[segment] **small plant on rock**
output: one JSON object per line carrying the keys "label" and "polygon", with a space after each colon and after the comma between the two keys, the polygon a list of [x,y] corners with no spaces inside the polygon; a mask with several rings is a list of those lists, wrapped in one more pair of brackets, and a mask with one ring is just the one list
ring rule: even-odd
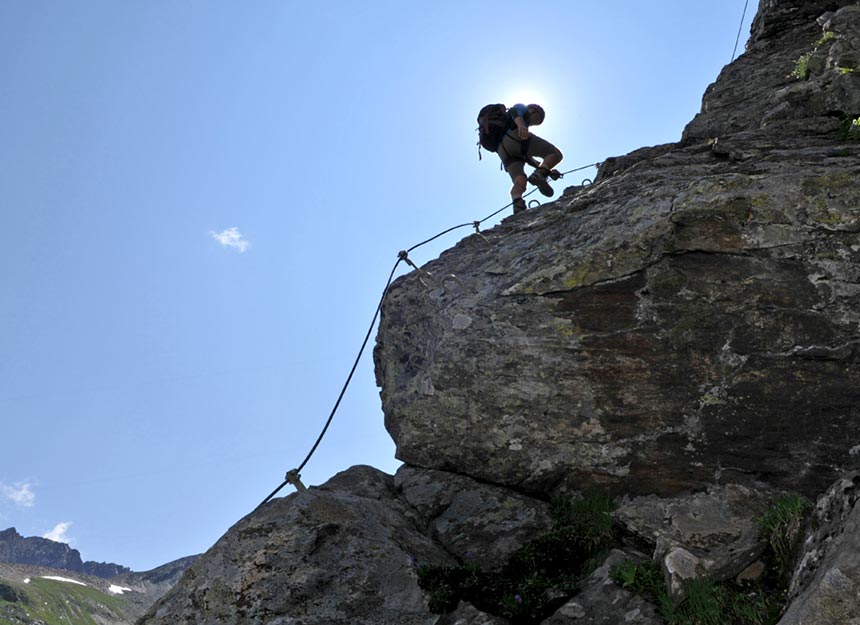
{"label": "small plant on rock", "polygon": [[817,42],[815,47],[817,48],[832,40],[836,39],[838,37],[836,33],[832,31],[826,31],[823,35]]}
{"label": "small plant on rock", "polygon": [[611,579],[626,589],[651,601],[658,607],[662,616],[669,625],[774,625],[779,620],[786,596],[786,591],[809,502],[799,495],[787,495],[774,500],[767,511],[759,520],[759,529],[768,546],[765,555],[765,574],[755,582],[726,581],[717,583],[707,578],[694,579],[684,589],[684,598],[676,604],[670,598],[660,565],[654,562],[645,563],[628,561],[614,567],[610,573]]}
{"label": "small plant on rock", "polygon": [[773,625],[779,620],[782,604],[780,598],[768,593],[754,584],[739,584],[731,582],[717,583],[707,578],[695,579],[686,584],[684,598],[676,604],[672,600],[665,585],[663,574],[660,565],[654,562],[640,562],[628,561],[615,566],[610,572],[610,578],[626,589],[645,598],[655,604],[666,623],[672,625]]}
{"label": "small plant on rock", "polygon": [[802,80],[808,79],[809,73],[809,62],[814,53],[823,45],[838,37],[834,32],[828,31],[818,40],[812,50],[802,54],[797,60],[793,71],[791,72],[790,77]]}
{"label": "small plant on rock", "polygon": [[807,79],[809,75],[809,68],[808,66],[810,58],[812,57],[813,51],[809,51],[801,55],[795,62],[794,70],[791,72],[790,76],[801,80]]}
{"label": "small plant on rock", "polygon": [[860,141],[860,117],[853,118],[849,116],[847,116],[843,123],[840,135],[843,140],[854,141]]}
{"label": "small plant on rock", "polygon": [[665,585],[663,573],[659,564],[653,561],[641,562],[629,560],[612,567],[610,571],[610,579],[632,593],[642,596],[658,606],[664,616],[673,612],[673,604]]}
{"label": "small plant on rock", "polygon": [[434,614],[453,611],[461,600],[468,601],[483,611],[509,619],[514,625],[532,625],[542,621],[577,591],[578,584],[601,564],[615,539],[611,514],[614,504],[611,498],[602,494],[575,498],[555,498],[549,506],[554,522],[552,530],[522,546],[499,572],[485,572],[470,559],[458,566],[421,566],[417,568],[419,586],[427,592],[429,607]]}
{"label": "small plant on rock", "polygon": [[769,554],[773,559],[772,571],[777,578],[786,581],[790,576],[795,552],[801,533],[806,512],[812,505],[802,496],[795,494],[789,494],[774,500],[768,510],[759,521],[759,526],[763,536],[767,541]]}

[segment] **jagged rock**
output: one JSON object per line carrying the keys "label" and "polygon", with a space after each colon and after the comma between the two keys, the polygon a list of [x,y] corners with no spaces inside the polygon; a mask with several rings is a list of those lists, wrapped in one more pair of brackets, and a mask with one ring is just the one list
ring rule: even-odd
{"label": "jagged rock", "polygon": [[441,616],[434,625],[510,625],[508,620],[482,612],[470,604],[462,604],[462,602],[454,612]]}
{"label": "jagged rock", "polygon": [[15,528],[9,528],[0,532],[0,562],[23,564],[47,567],[92,575],[105,578],[132,572],[129,568],[117,564],[109,563],[83,562],[79,551],[70,547],[68,544],[40,537],[22,537]]}
{"label": "jagged rock", "polygon": [[[457,275],[459,283],[429,290],[415,272],[396,281],[385,299],[375,354],[377,375],[388,429],[397,445],[397,456],[407,464],[452,471],[524,491],[548,493],[598,486],[636,494],[673,495],[718,483],[765,484],[815,497],[842,472],[858,466],[858,456],[848,453],[860,434],[860,253],[860,142],[844,141],[832,127],[817,123],[824,112],[775,93],[796,79],[786,77],[800,50],[811,48],[822,35],[814,17],[833,10],[846,36],[859,23],[853,2],[766,2],[776,13],[759,19],[760,34],[747,53],[726,69],[704,100],[704,113],[691,124],[683,142],[607,166],[595,183],[555,203],[511,217],[494,230],[467,238],[424,268],[436,275]],[[764,116],[783,103],[789,108],[781,118],[795,123],[761,129]],[[800,133],[806,114],[817,117]]]}
{"label": "jagged rock", "polygon": [[791,583],[790,593],[792,598],[788,608],[778,625],[856,625],[860,620],[860,504],[860,473],[855,472],[837,481],[818,501],[814,515],[813,530],[806,539],[801,559]]}
{"label": "jagged rock", "polygon": [[551,617],[543,622],[542,625],[662,625],[664,622],[653,605],[615,584],[608,576],[612,567],[630,559],[629,554],[615,549],[603,564],[583,583],[581,592],[563,606]]}
{"label": "jagged rock", "polygon": [[73,549],[67,544],[39,537],[22,537],[15,528],[10,528],[0,532],[0,562],[28,564],[78,572],[83,571],[83,562],[78,550]]}
{"label": "jagged rock", "polygon": [[759,580],[766,570],[766,566],[764,562],[759,559],[751,564],[738,574],[734,581],[739,583],[744,582],[753,582]]}
{"label": "jagged rock", "polygon": [[670,589],[676,598],[682,595],[684,581],[705,575],[717,581],[735,577],[756,561],[764,551],[766,543],[759,535],[758,521],[767,510],[774,493],[766,489],[731,484],[723,486],[713,486],[705,492],[668,499],[652,496],[637,497],[623,501],[615,513],[616,520],[630,533],[654,548],[654,558],[662,561]]}
{"label": "jagged rock", "polygon": [[396,497],[393,478],[369,467],[354,467],[334,477],[326,485],[273,501],[240,521],[187,571],[181,583],[139,621],[139,625],[168,623],[178,625],[213,623],[287,625],[434,625],[439,616],[429,613],[426,600],[416,581],[415,562],[453,563],[451,557],[416,530],[414,511]]}
{"label": "jagged rock", "polygon": [[792,76],[798,60],[805,54],[812,52],[823,35],[822,27],[815,19],[834,10],[842,15],[823,31],[835,32],[847,48],[856,48],[858,41],[856,16],[848,14],[856,9],[856,3],[844,0],[763,0],[753,26],[746,53],[722,70],[716,82],[706,90],[701,111],[685,129],[682,142],[688,144],[768,127],[772,134],[787,133],[805,135],[833,127],[828,119],[835,115],[860,114],[856,104],[858,75],[846,77],[835,68],[823,69],[805,81]]}
{"label": "jagged rock", "polygon": [[113,563],[88,561],[83,563],[81,572],[86,574],[104,578],[109,578],[132,572],[130,568]]}
{"label": "jagged rock", "polygon": [[668,591],[672,599],[677,603],[685,596],[687,585],[693,580],[707,576],[707,570],[702,559],[682,547],[671,547],[661,560]]}
{"label": "jagged rock", "polygon": [[14,587],[0,582],[0,601],[3,601],[11,603],[26,603],[26,596]]}
{"label": "jagged rock", "polygon": [[460,560],[470,559],[487,570],[499,569],[516,549],[536,536],[551,529],[552,523],[545,503],[513,492],[508,489],[480,483],[470,478],[439,471],[425,470],[405,466],[395,474],[395,482],[405,500],[416,509],[437,543],[441,544],[450,553]]}

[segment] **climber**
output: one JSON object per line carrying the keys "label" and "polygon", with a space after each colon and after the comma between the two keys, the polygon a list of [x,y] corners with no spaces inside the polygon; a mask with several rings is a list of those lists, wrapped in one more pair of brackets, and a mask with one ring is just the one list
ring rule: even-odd
{"label": "climber", "polygon": [[[527,209],[523,196],[527,187],[527,181],[537,187],[544,196],[551,197],[554,192],[547,179],[558,175],[552,170],[563,158],[561,151],[548,141],[531,133],[529,128],[540,124],[544,121],[545,115],[543,108],[536,104],[516,104],[508,110],[510,129],[506,132],[497,149],[503,165],[513,181],[511,192],[514,214]],[[536,167],[535,171],[526,178],[524,167],[527,163]],[[539,164],[534,157],[539,157],[543,159]]]}

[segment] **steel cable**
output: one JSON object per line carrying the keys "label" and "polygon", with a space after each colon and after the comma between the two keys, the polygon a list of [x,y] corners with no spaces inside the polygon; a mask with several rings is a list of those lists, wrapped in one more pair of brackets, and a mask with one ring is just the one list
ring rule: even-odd
{"label": "steel cable", "polygon": [[[506,209],[512,206],[513,201],[480,221],[461,224],[447,229],[409,248],[405,252],[401,252],[390,273],[369,327],[350,371],[324,426],[312,447],[300,465],[295,469],[288,471],[286,478],[253,510],[256,511],[267,503],[288,484],[292,482],[299,482],[300,473],[312,457],[322,441],[336,414],[342,400],[351,382],[368,342],[381,311],[386,296],[393,280],[397,268],[401,262],[408,259],[408,253],[441,237],[455,230],[468,226],[476,227]],[[598,167],[600,163],[586,165],[561,173],[560,178],[567,174],[593,167]],[[526,197],[537,191],[536,187],[522,196]]]}

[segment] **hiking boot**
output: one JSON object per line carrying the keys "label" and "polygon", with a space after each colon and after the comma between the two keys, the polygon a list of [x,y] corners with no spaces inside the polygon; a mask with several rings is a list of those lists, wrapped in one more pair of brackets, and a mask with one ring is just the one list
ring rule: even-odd
{"label": "hiking boot", "polygon": [[542,167],[535,170],[528,178],[528,182],[537,187],[544,196],[550,197],[555,193],[547,181],[547,176],[550,172],[545,168]]}
{"label": "hiking boot", "polygon": [[513,209],[514,215],[527,209],[526,201],[522,198],[517,198],[513,200]]}

